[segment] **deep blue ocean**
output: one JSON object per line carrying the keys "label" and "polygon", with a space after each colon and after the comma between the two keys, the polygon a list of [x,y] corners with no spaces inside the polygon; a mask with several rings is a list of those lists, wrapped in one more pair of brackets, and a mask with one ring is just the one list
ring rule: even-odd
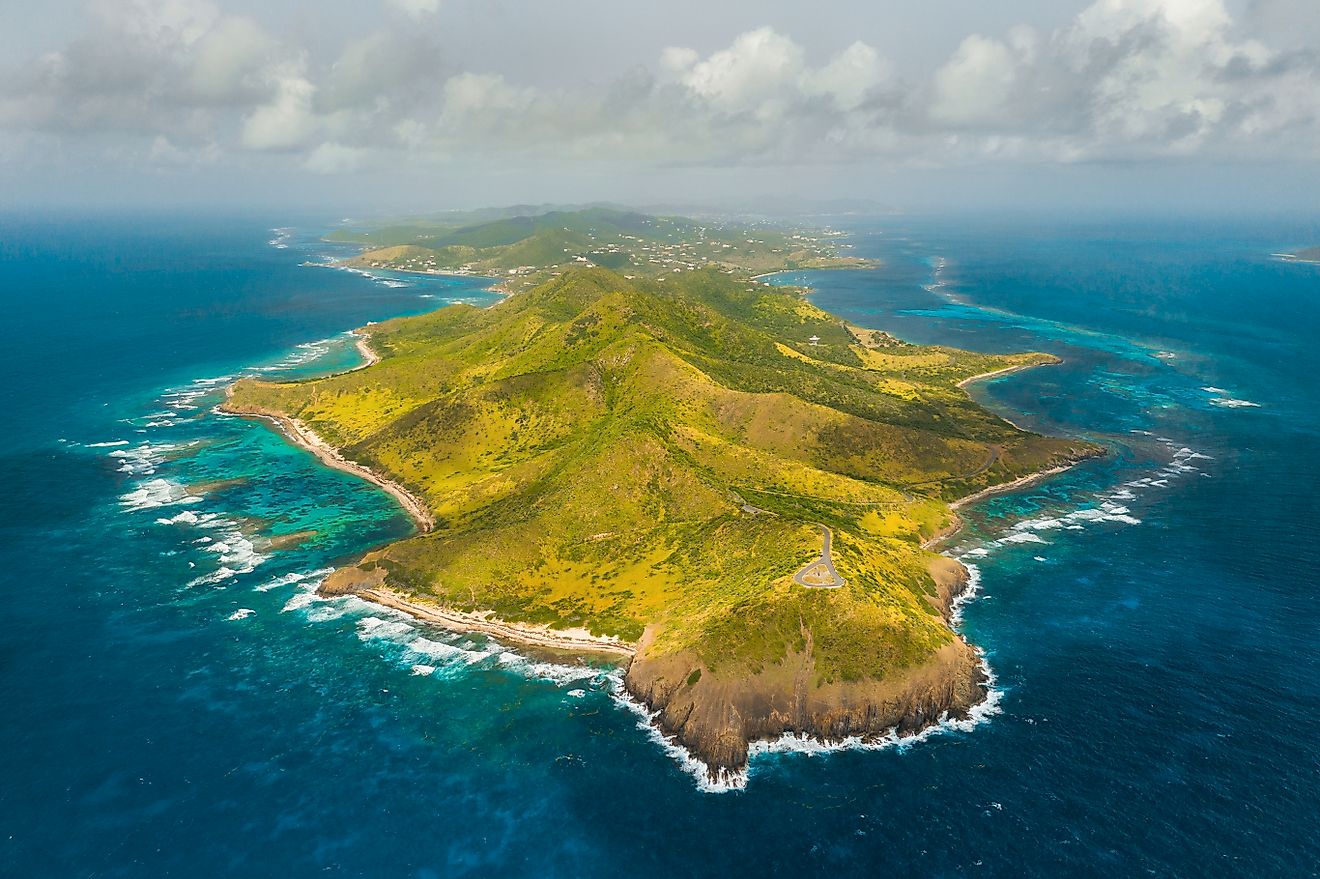
{"label": "deep blue ocean", "polygon": [[997,674],[996,704],[981,723],[889,749],[759,755],[742,790],[705,792],[613,696],[617,671],[546,664],[484,640],[429,630],[353,599],[317,600],[310,591],[327,567],[410,530],[388,495],[317,463],[262,425],[211,413],[224,385],[238,374],[302,375],[356,364],[349,328],[455,301],[495,302],[481,279],[370,277],[316,265],[336,255],[316,221],[276,218],[0,216],[0,289],[9,328],[0,351],[0,569],[6,597],[0,628],[0,874],[6,877],[231,876],[535,877],[850,876],[1300,876],[1320,870],[1320,331],[1320,267],[1282,262],[1271,253],[1320,242],[1316,221],[1113,221],[895,218],[848,225],[855,252],[885,261],[879,270],[790,274],[827,310],[913,341],[996,351],[1050,350],[1065,362],[974,386],[973,395],[1023,427],[1095,438],[1112,452],[1039,486],[977,503],[950,552],[976,568],[979,595],[963,607],[961,626]]}

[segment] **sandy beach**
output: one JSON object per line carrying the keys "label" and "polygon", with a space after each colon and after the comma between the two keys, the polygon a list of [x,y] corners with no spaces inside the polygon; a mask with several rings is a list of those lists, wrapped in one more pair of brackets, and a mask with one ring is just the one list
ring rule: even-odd
{"label": "sandy beach", "polygon": [[287,437],[298,446],[311,452],[326,465],[360,477],[376,485],[395,497],[414,520],[422,532],[430,532],[434,526],[434,519],[421,500],[397,483],[385,478],[369,468],[347,459],[336,449],[299,420],[278,415],[262,413],[256,416],[266,418],[278,424]]}
{"label": "sandy beach", "polygon": [[[310,452],[329,467],[353,474],[378,486],[396,498],[423,532],[430,532],[434,526],[434,519],[422,501],[402,486],[365,466],[349,460],[336,448],[324,440],[305,424],[297,419],[274,413],[229,410],[227,402],[219,407],[221,411],[231,414],[268,419],[278,425],[282,433],[296,445]],[[369,345],[369,333],[355,329],[356,346],[365,361],[347,372],[360,370],[379,362],[381,358]]]}
{"label": "sandy beach", "polygon": [[[470,613],[412,600],[378,583],[351,591],[363,599],[455,631],[478,632],[533,648],[581,654],[592,653],[632,658],[636,652],[636,646],[617,638],[597,636],[584,629],[555,630],[543,625],[528,625],[501,620],[487,613]],[[296,445],[312,453],[325,465],[353,474],[378,486],[396,498],[425,534],[434,529],[434,520],[423,501],[401,486],[365,466],[349,460],[300,420],[268,412],[230,413],[269,419]],[[1020,488],[1064,471],[1078,462],[1074,461],[981,490],[952,502],[953,520],[950,526],[923,543],[924,548],[930,548],[954,535],[963,526],[956,509],[989,495]],[[365,361],[353,370],[362,369],[379,362],[381,358],[369,345],[369,331],[357,329],[355,344]],[[1034,363],[1017,365],[972,376],[958,383],[960,388],[972,382],[1043,365]]]}
{"label": "sandy beach", "polygon": [[631,658],[637,652],[634,645],[613,637],[596,636],[584,629],[557,630],[544,626],[507,622],[485,613],[470,613],[451,610],[437,605],[413,601],[390,589],[378,587],[359,591],[355,593],[360,598],[407,614],[421,620],[461,632],[478,632],[531,647],[575,653],[598,653]]}
{"label": "sandy beach", "polygon": [[364,362],[358,366],[353,369],[358,370],[366,368],[380,361],[380,356],[370,348],[369,341],[370,337],[368,332],[362,329],[353,331],[354,336],[356,337],[355,346],[364,358]]}
{"label": "sandy beach", "polygon": [[1045,363],[1028,363],[1015,365],[971,376],[958,382],[956,386],[960,388],[965,388],[972,383],[983,380],[1045,365],[1053,365],[1046,361]]}

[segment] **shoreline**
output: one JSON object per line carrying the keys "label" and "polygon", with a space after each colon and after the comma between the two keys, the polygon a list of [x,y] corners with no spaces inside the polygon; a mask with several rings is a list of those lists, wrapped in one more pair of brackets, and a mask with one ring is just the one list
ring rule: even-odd
{"label": "shoreline", "polygon": [[380,475],[364,465],[348,460],[334,447],[321,438],[310,428],[296,419],[270,414],[257,414],[256,417],[266,418],[278,424],[285,435],[296,445],[310,452],[328,466],[357,476],[376,485],[395,498],[414,521],[423,534],[434,529],[434,519],[422,501],[402,486]]}
{"label": "shoreline", "polygon": [[950,509],[955,511],[969,504],[986,497],[1011,491],[1028,486],[1069,470],[1080,462],[1096,456],[1083,457],[1062,465],[1058,465],[1035,472],[1004,483],[994,485],[950,502]]}
{"label": "shoreline", "polygon": [[267,412],[244,411],[225,408],[227,402],[219,407],[222,412],[229,415],[265,419],[277,425],[281,433],[296,446],[311,453],[326,466],[354,475],[377,486],[395,498],[409,515],[422,533],[430,532],[434,526],[434,519],[422,501],[402,486],[384,477],[367,467],[347,459],[336,448],[325,441],[310,428],[296,419]]}
{"label": "shoreline", "polygon": [[[759,744],[768,747],[775,741],[772,729],[747,729],[742,765],[724,765],[720,750],[711,751],[687,740],[661,716],[673,694],[657,701],[653,686],[638,688],[632,676],[640,668],[637,658],[642,646],[608,636],[597,636],[584,629],[554,630],[547,626],[516,623],[496,618],[492,611],[460,611],[399,593],[384,584],[385,571],[381,568],[343,588],[324,583],[317,590],[324,595],[353,594],[367,602],[452,631],[486,635],[518,647],[578,656],[613,656],[626,670],[622,689],[651,715],[648,727],[701,764],[712,779],[721,772],[746,771],[746,759]],[[985,711],[994,701],[993,673],[981,652],[959,631],[953,610],[970,589],[972,574],[957,558],[938,552],[953,563],[948,602],[941,615],[956,641],[977,655],[977,670],[950,680],[939,679],[939,692],[954,700],[935,712],[933,702],[899,712],[883,734],[923,736],[943,725],[950,713],[960,721]],[[433,530],[434,520],[423,502],[405,488],[365,466],[352,461],[296,418],[269,412],[228,410],[223,411],[272,420],[293,444],[314,454],[321,463],[362,478],[393,495],[424,534]],[[1092,455],[1087,455],[979,491],[948,503],[953,522],[921,546],[928,550],[955,535],[964,525],[956,510],[990,494],[1012,491],[1062,472]],[[852,736],[837,736],[839,730],[814,714],[794,734],[832,745],[846,743]],[[1016,364],[965,378],[956,387],[1060,361],[1055,360]],[[381,357],[369,346],[370,332],[365,329],[354,331],[355,343],[365,362],[353,368],[361,369],[379,362]],[[949,670],[943,665],[922,662],[921,675],[938,677]],[[881,735],[878,729],[864,734],[863,739]]]}
{"label": "shoreline", "polygon": [[376,273],[385,272],[430,277],[444,277],[486,280],[492,282],[485,289],[506,297],[513,295],[513,291],[504,286],[508,280],[485,274],[453,271],[433,270],[421,270],[367,267],[351,264],[351,260],[340,260],[329,264],[330,267],[376,277],[381,277]]}
{"label": "shoreline", "polygon": [[[283,434],[296,446],[311,453],[326,466],[357,476],[381,488],[396,499],[412,519],[423,534],[434,529],[434,519],[423,501],[399,484],[377,473],[368,467],[349,460],[335,447],[323,439],[310,428],[297,419],[268,412],[252,412],[227,409],[233,390],[232,383],[226,390],[226,401],[217,408],[226,414],[267,419],[275,423]],[[339,374],[345,374],[361,370],[380,362],[381,356],[369,346],[370,334],[366,327],[350,331],[355,337],[355,346],[365,361]]]}
{"label": "shoreline", "polygon": [[[921,543],[922,548],[931,550],[940,543],[953,537],[962,529],[963,522],[956,512],[965,506],[990,496],[1010,492],[1045,480],[1053,476],[1066,472],[1084,461],[1103,456],[1106,452],[1101,452],[1094,455],[1086,455],[1062,464],[1043,469],[1006,482],[993,485],[952,501],[948,505],[953,515],[953,523]],[[937,553],[947,558],[958,560],[943,553]]]}
{"label": "shoreline", "polygon": [[777,275],[797,272],[814,271],[857,270],[870,270],[882,267],[881,261],[867,258],[859,258],[865,261],[857,263],[850,263],[833,266],[805,266],[777,269],[750,276],[748,280],[757,281]]}
{"label": "shoreline", "polygon": [[1047,365],[1057,365],[1063,361],[1056,357],[1051,361],[1032,363],[1018,364],[967,377],[956,383],[956,388],[965,389],[970,384],[992,378]]}
{"label": "shoreline", "polygon": [[510,622],[482,613],[457,611],[435,604],[412,601],[393,590],[381,586],[358,590],[352,593],[363,600],[404,613],[414,618],[460,632],[475,632],[511,641],[534,648],[571,653],[590,653],[632,658],[636,653],[636,646],[615,637],[594,635],[584,629],[555,630],[548,627]]}
{"label": "shoreline", "polygon": [[364,362],[348,371],[361,370],[380,362],[381,357],[369,346],[370,334],[364,327],[350,331],[355,336],[355,346],[364,359]]}

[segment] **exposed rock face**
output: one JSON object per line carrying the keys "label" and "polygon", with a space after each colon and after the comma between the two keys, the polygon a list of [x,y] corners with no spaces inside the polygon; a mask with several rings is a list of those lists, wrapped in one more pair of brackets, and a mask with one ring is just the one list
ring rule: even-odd
{"label": "exposed rock face", "polygon": [[938,597],[932,600],[947,623],[951,621],[952,610],[955,600],[966,590],[969,580],[968,571],[959,561],[946,556],[937,556],[931,560],[928,569],[938,589]]}
{"label": "exposed rock face", "polygon": [[331,596],[354,594],[381,587],[385,583],[386,573],[384,568],[365,569],[359,564],[338,568],[323,581],[318,590],[322,595]]}
{"label": "exposed rock face", "polygon": [[[710,672],[692,652],[652,655],[648,630],[626,672],[624,686],[633,697],[658,714],[655,720],[660,729],[705,763],[713,778],[746,767],[750,743],[791,733],[834,742],[851,737],[879,737],[893,731],[900,735],[913,734],[946,718],[965,718],[971,708],[986,698],[986,680],[982,664],[974,649],[958,636],[924,663],[884,679],[825,683],[817,682],[812,639],[808,633],[803,651],[788,654],[780,663],[753,675],[735,670]],[[385,569],[351,566],[338,569],[319,588],[324,595],[360,594],[371,598],[386,579]],[[929,568],[939,590],[933,600],[948,621],[953,603],[969,582],[964,566],[944,556],[933,559]]]}
{"label": "exposed rock face", "polygon": [[[882,680],[817,683],[810,637],[804,651],[787,655],[780,664],[753,675],[710,673],[692,653],[649,656],[645,637],[625,676],[625,686],[632,696],[658,713],[655,723],[706,764],[713,777],[746,766],[749,743],[791,733],[836,742],[852,736],[879,737],[893,730],[901,735],[915,733],[947,717],[962,718],[988,694],[982,663],[973,648],[959,637],[935,653],[926,663]],[[942,610],[947,616],[954,599],[967,583],[966,569],[950,558],[948,566],[937,563]]]}

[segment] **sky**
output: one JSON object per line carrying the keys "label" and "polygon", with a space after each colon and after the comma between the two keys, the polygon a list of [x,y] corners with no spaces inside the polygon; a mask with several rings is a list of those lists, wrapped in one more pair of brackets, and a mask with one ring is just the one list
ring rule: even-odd
{"label": "sky", "polygon": [[855,200],[894,210],[1001,209],[1308,210],[1320,194],[1320,13],[1315,0],[813,0],[666,0],[259,0],[56,0],[40,4],[0,0],[0,206],[252,206],[354,211],[416,211],[522,202],[599,200],[739,206],[784,201]]}

